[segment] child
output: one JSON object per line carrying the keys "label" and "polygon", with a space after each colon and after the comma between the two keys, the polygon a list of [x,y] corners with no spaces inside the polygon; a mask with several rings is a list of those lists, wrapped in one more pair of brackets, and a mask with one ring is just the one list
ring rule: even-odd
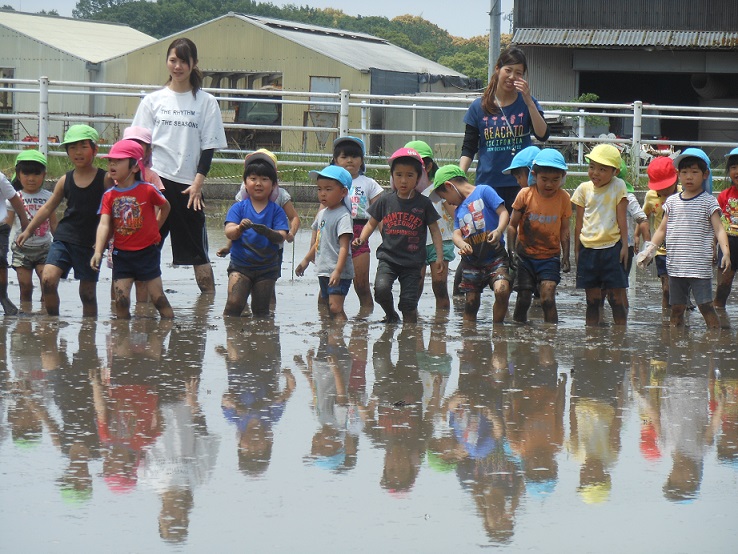
{"label": "child", "polygon": [[[276,191],[270,199],[284,210],[288,220],[289,228],[285,240],[285,242],[292,243],[300,227],[300,218],[295,208],[290,195],[286,190],[280,187],[276,187]],[[265,155],[271,158],[276,165],[278,159],[271,151],[262,148],[246,156],[244,164],[248,164],[248,161],[254,154]],[[230,252],[232,245],[232,241],[228,240],[224,247],[220,248],[215,254],[219,257],[226,257]],[[248,198],[248,193],[244,182],[235,196],[236,203]],[[278,266],[279,270],[277,278],[282,276],[281,272],[284,252],[284,241],[279,246],[279,261]],[[273,308],[276,306],[276,295],[273,290],[271,302]],[[274,185],[278,184],[277,180]]]}
{"label": "child", "polygon": [[624,267],[627,262],[628,248],[626,216],[627,204],[627,191],[625,183],[616,176],[620,169],[621,158],[618,149],[608,143],[595,146],[586,158],[589,164],[588,173],[590,180],[579,185],[572,197],[572,203],[576,206],[575,241],[575,256],[577,265],[576,288],[585,289],[586,299],[586,325],[599,325],[604,290],[609,291],[615,325],[625,325],[627,321],[627,300],[626,296],[627,278]]}
{"label": "child", "polygon": [[635,190],[632,184],[626,179],[627,175],[627,165],[625,161],[621,159],[620,171],[617,176],[625,182],[627,193],[626,197],[628,202],[626,212],[626,220],[628,232],[628,259],[625,268],[626,275],[629,275],[632,267],[632,261],[636,250],[638,250],[636,240],[650,241],[650,230],[648,218],[635,197]]}
{"label": "child", "polygon": [[346,170],[337,166],[329,166],[320,171],[311,171],[310,175],[317,186],[319,200],[324,208],[319,212],[313,225],[317,235],[316,240],[305,257],[296,268],[296,274],[301,277],[311,261],[316,265],[322,297],[328,301],[331,317],[337,320],[345,321],[344,301],[350,287],[354,272],[350,245],[353,238],[353,224],[347,196],[352,183],[351,174]]}
{"label": "child", "polygon": [[97,151],[98,132],[85,124],[71,126],[65,134],[62,144],[74,166],[74,170],[68,172],[58,180],[48,201],[38,210],[26,229],[17,237],[16,244],[22,247],[36,229],[48,220],[63,200],[67,202],[64,214],[56,229],[41,279],[46,310],[49,315],[59,315],[59,303],[58,285],[61,278],[66,278],[70,269],[74,268],[74,277],[80,281],[79,289],[83,316],[97,316],[96,286],[99,273],[91,268],[89,262],[93,255],[99,218],[98,211],[104,190],[112,183],[106,182],[106,170],[96,168],[93,164]]}
{"label": "child", "polygon": [[512,174],[521,189],[524,189],[533,184],[529,178],[534,158],[540,153],[541,149],[536,146],[529,146],[524,148],[514,156],[509,167],[508,167],[501,172],[506,175]]}
{"label": "child", "polygon": [[[447,281],[448,281],[449,263],[454,260],[455,256],[453,240],[453,219],[456,208],[445,202],[440,200],[432,203],[440,217],[438,223],[443,245],[444,257],[442,261],[443,271],[439,274],[432,274],[431,279],[432,288],[436,301],[436,309],[448,309],[450,304]],[[404,146],[415,150],[423,157],[424,171],[430,183],[439,167],[433,159],[433,152],[429,145],[423,141],[411,141]],[[432,236],[428,236],[426,242],[426,265],[422,267],[419,288],[419,296],[422,294],[426,272],[426,267],[436,262],[435,249],[432,242]],[[430,187],[421,192],[427,197],[431,191]]]}
{"label": "child", "polygon": [[669,281],[669,301],[671,305],[670,322],[672,326],[683,326],[685,313],[691,291],[708,328],[718,328],[720,323],[712,301],[712,264],[714,243],[716,238],[722,253],[719,267],[727,274],[731,269],[731,263],[728,237],[721,221],[720,207],[717,200],[706,190],[709,186],[709,158],[699,149],[689,148],[674,160],[683,191],[668,198],[663,207],[664,213],[661,224],[637,258],[638,267],[645,267],[653,258],[657,249],[666,239],[667,257],[666,262]]}
{"label": "child", "polygon": [[[22,248],[12,243],[12,266],[16,272],[19,281],[21,303],[31,303],[33,288],[32,278],[34,269],[40,280],[52,240],[52,233],[56,231],[57,221],[56,216],[53,212],[47,221],[42,223]],[[31,219],[35,214],[51,196],[50,191],[43,189],[46,174],[47,162],[46,156],[36,150],[25,150],[16,157],[16,178],[13,183],[16,188],[20,187],[19,194],[25,207],[23,213]],[[9,214],[8,222],[11,226],[14,218],[14,212]],[[16,239],[23,229],[16,233]]]}
{"label": "child", "polygon": [[108,175],[117,185],[104,193],[100,209],[100,216],[94,254],[89,262],[92,269],[99,272],[101,260],[109,238],[113,233],[113,283],[115,291],[116,316],[121,319],[130,319],[130,293],[134,280],[145,284],[149,297],[162,318],[173,318],[174,314],[163,289],[160,265],[160,229],[169,214],[170,205],[158,188],[141,180],[145,172],[143,147],[134,140],[121,140],[113,145],[108,155],[100,156],[108,159]]}
{"label": "child", "polygon": [[729,183],[727,188],[719,194],[717,199],[722,212],[721,220],[727,234],[731,255],[730,270],[717,274],[717,286],[714,301],[714,308],[724,310],[731,290],[735,272],[738,267],[738,148],[734,148],[726,156],[726,174]]}
{"label": "child", "polygon": [[415,190],[426,179],[421,155],[414,149],[400,148],[390,158],[392,193],[383,195],[367,209],[370,217],[359,238],[353,240],[352,247],[362,247],[380,222],[383,242],[377,250],[378,265],[375,281],[375,298],[385,312],[384,322],[391,324],[400,320],[394,308],[392,285],[399,278],[401,288],[399,306],[404,322],[417,322],[418,289],[421,268],[426,264],[426,227],[430,231],[436,251],[436,260],[433,270],[439,274],[442,270],[443,248],[437,221],[439,217],[430,200]]}
{"label": "child", "polygon": [[279,244],[283,243],[290,228],[284,210],[274,202],[279,192],[277,182],[277,165],[273,154],[266,152],[255,152],[246,157],[243,178],[248,196],[245,200],[235,203],[228,212],[225,223],[225,237],[232,241],[231,260],[229,267],[228,297],[224,310],[224,315],[240,316],[246,305],[249,295],[252,294],[251,310],[254,316],[264,316],[269,314],[269,307],[276,281],[279,276]]}
{"label": "child", "polygon": [[[651,161],[647,169],[649,190],[645,196],[642,209],[647,217],[652,217],[653,230],[657,230],[660,225],[663,217],[663,205],[666,199],[677,192],[681,192],[681,187],[678,186],[678,174],[671,158],[667,157],[659,157]],[[655,260],[657,274],[661,281],[662,289],[662,309],[670,308],[669,299],[669,282],[666,267],[666,248],[664,244],[656,251]]]}
{"label": "child", "polygon": [[[363,141],[357,137],[343,136],[336,139],[333,144],[334,149],[332,163],[347,170],[352,175],[352,183],[348,196],[351,202],[351,215],[353,219],[354,231],[354,238],[359,238],[363,229],[369,218],[368,207],[375,202],[384,191],[378,183],[364,174],[365,168],[365,146]],[[353,285],[360,302],[361,311],[371,313],[374,305],[369,282],[370,256],[370,249],[368,241],[360,246],[352,248],[352,257],[354,269],[354,276]]]}
{"label": "child", "polygon": [[493,322],[499,323],[504,321],[508,306],[511,282],[509,274],[509,263],[504,241],[504,233],[509,221],[509,216],[502,199],[492,188],[486,185],[471,185],[466,179],[464,171],[457,165],[446,165],[438,170],[434,179],[432,199],[436,196],[456,206],[453,239],[461,254],[461,263],[462,278],[459,288],[466,294],[464,320],[475,321],[481,302],[481,293],[488,285],[494,290]]}
{"label": "child", "polygon": [[543,149],[532,162],[533,186],[521,189],[513,204],[510,226],[518,232],[518,240],[515,248],[518,256],[517,278],[515,289],[518,293],[513,317],[516,322],[526,322],[534,291],[537,287],[540,292],[544,321],[550,323],[558,323],[558,317],[555,299],[557,286],[560,281],[561,271],[570,272],[569,247],[571,207],[571,198],[561,188],[566,176],[567,166],[563,157],[557,150]]}

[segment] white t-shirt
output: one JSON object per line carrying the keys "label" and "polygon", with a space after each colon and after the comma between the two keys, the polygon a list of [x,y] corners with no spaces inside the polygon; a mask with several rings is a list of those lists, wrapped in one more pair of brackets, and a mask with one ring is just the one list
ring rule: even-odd
{"label": "white t-shirt", "polygon": [[144,97],[136,113],[132,125],[143,127],[152,131],[152,168],[160,177],[184,184],[190,184],[195,177],[202,150],[226,148],[227,143],[219,106],[214,96],[201,90],[194,96],[191,92],[177,93],[166,87]]}
{"label": "white t-shirt", "polygon": [[351,202],[351,216],[355,219],[369,219],[369,215],[367,211],[368,207],[373,199],[380,195],[384,190],[376,181],[362,174],[353,179],[351,188],[349,191],[349,198]]}
{"label": "white t-shirt", "polygon": [[[29,221],[33,218],[38,211],[53,194],[49,191],[41,188],[36,194],[29,194],[22,191],[18,192],[24,203],[26,209],[26,213]],[[51,233],[49,220],[48,219],[39,225],[31,236],[25,241],[24,246],[35,247],[43,246],[51,243],[53,238]],[[15,211],[8,201],[6,206],[9,211]],[[18,226],[15,236],[16,238],[21,232],[21,228]]]}
{"label": "white t-shirt", "polygon": [[[443,200],[432,203],[440,217],[438,223],[442,241],[448,241],[453,240],[454,222],[454,216],[445,209]],[[427,197],[433,192],[432,187],[428,187],[421,193]],[[430,231],[427,235],[426,245],[432,245],[433,243]]]}
{"label": "white t-shirt", "polygon": [[4,174],[0,172],[0,195],[1,197],[0,202],[0,223],[6,219],[8,214],[5,202],[1,200],[9,200],[16,196],[17,192]]}

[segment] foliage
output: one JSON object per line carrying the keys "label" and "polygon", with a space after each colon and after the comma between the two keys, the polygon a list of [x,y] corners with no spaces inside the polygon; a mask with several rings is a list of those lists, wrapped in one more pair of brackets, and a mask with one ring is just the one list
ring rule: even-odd
{"label": "foliage", "polygon": [[[285,20],[374,35],[426,58],[440,63],[470,76],[487,81],[488,37],[482,36],[466,39],[452,36],[446,31],[419,16],[403,15],[390,19],[378,16],[351,16],[338,9],[321,9],[290,4],[280,7],[268,2],[259,2],[252,0],[158,0],[151,2],[144,0],[79,0],[73,12],[74,17],[82,19],[92,19],[126,24],[142,32],[158,38],[166,36],[232,12]],[[503,35],[501,49],[509,45],[511,35]]]}

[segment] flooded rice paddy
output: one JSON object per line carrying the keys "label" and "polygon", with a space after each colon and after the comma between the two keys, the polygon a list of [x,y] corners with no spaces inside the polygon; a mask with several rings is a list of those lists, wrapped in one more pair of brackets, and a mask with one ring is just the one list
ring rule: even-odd
{"label": "flooded rice paddy", "polygon": [[[565,276],[558,294],[560,325],[543,325],[540,307],[532,308],[530,325],[491,325],[492,294],[484,295],[478,323],[464,325],[458,301],[447,313],[436,313],[429,283],[421,299],[418,325],[384,325],[381,310],[359,320],[356,294],[349,292],[345,326],[322,319],[316,307],[318,284],[311,267],[304,278],[291,278],[293,245],[286,245],[274,319],[223,318],[228,260],[213,259],[218,290],[215,296],[200,296],[189,268],[170,267],[168,246],[164,250],[164,283],[177,317],[173,322],[160,322],[146,305],[131,322],[115,321],[106,298],[111,274],[104,270],[98,289],[100,317],[83,320],[75,281],[61,283],[61,316],[27,315],[0,318],[0,551],[7,552],[151,552],[224,550],[286,552],[471,552],[491,546],[513,552],[662,552],[729,551],[737,536],[734,523],[738,480],[738,300],[732,295],[726,316],[734,328],[708,332],[699,313],[689,314],[687,329],[672,330],[660,308],[660,284],[650,272],[632,275],[628,328],[612,327],[609,313],[602,328],[584,329],[584,295],[573,288],[574,273]],[[211,253],[224,244],[220,216],[210,220]],[[298,233],[295,264],[308,249],[309,230]],[[17,285],[11,284],[11,299],[17,300]]]}

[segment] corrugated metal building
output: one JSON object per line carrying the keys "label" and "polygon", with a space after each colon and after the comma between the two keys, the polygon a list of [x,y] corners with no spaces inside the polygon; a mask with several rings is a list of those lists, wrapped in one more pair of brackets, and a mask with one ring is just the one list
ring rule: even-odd
{"label": "corrugated metal building", "polygon": [[[76,81],[98,81],[101,61],[120,55],[133,49],[156,41],[156,39],[124,25],[39,15],[34,15],[11,11],[0,11],[0,73],[3,78],[34,79],[45,76],[55,80]],[[6,88],[0,88],[0,112],[9,113],[38,112],[38,95],[13,93]],[[54,95],[50,98],[49,109],[51,113],[74,115],[87,114],[94,105],[88,98],[78,95]],[[30,120],[16,124],[7,121],[5,131],[20,139],[38,132],[37,121]],[[50,126],[50,134],[57,137],[63,135],[63,123],[55,123]]]}
{"label": "corrugated metal building", "polygon": [[[453,92],[478,86],[477,82],[458,72],[393,45],[385,40],[369,35],[247,15],[230,13],[107,61],[103,67],[104,78],[109,82],[162,83],[166,77],[165,59],[167,46],[174,38],[185,36],[197,43],[201,68],[206,76],[205,87],[322,92],[336,92],[345,88],[354,93],[389,94],[410,94],[422,92]],[[286,126],[316,126],[337,127],[338,108],[303,104],[283,105],[281,112],[281,123]],[[334,134],[318,132],[283,131],[272,146],[288,151],[308,151],[323,150],[332,140]],[[350,127],[359,127],[361,114],[359,108],[350,110]],[[373,116],[372,126],[381,128],[383,124],[381,112],[377,110]],[[123,111],[134,113],[137,102],[129,102]],[[226,120],[235,118],[226,105],[222,105]],[[385,147],[380,140],[373,140],[373,150],[381,150]]]}
{"label": "corrugated metal building", "polygon": [[[603,102],[629,102],[641,100],[647,103],[704,106],[738,106],[738,33],[734,30],[738,17],[738,3],[734,0],[704,0],[700,2],[680,0],[652,0],[640,4],[622,0],[563,0],[555,3],[545,0],[516,0],[514,8],[514,33],[512,42],[525,50],[529,65],[529,81],[536,97],[541,100],[566,101],[585,93],[596,93]],[[661,133],[673,139],[692,140],[738,141],[738,131],[716,125],[663,120]]]}

